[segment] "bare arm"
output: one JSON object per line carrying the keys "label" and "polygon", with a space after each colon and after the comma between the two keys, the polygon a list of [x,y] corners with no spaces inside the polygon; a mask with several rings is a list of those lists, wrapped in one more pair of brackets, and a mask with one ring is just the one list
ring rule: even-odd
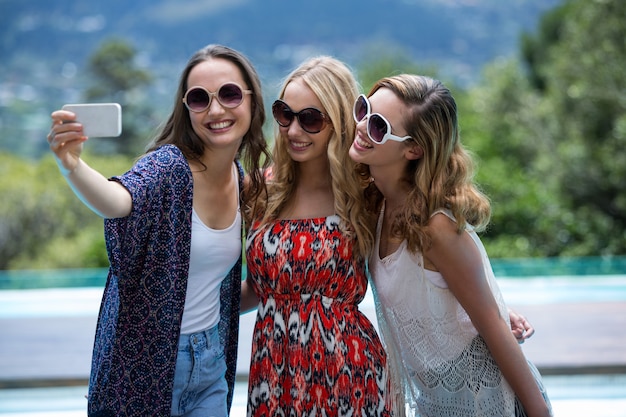
{"label": "bare arm", "polygon": [[52,113],[52,127],[47,139],[61,172],[74,192],[82,202],[97,214],[105,218],[113,218],[124,217],[131,213],[132,205],[132,198],[127,189],[115,181],[110,181],[101,174],[86,164],[80,157],[82,151],[83,143],[88,139],[83,134],[83,126],[78,123],[72,123],[75,119],[75,115],[71,112],[60,110]]}
{"label": "bare arm", "polygon": [[247,278],[246,280],[242,281],[241,288],[240,314],[244,314],[257,308],[259,300],[251,285],[249,283]]}
{"label": "bare arm", "polygon": [[449,288],[469,315],[474,325],[485,341],[498,366],[520,400],[529,416],[550,416],[549,409],[527,364],[526,359],[509,326],[500,313],[485,276],[480,253],[470,236],[466,233],[456,234],[456,225],[443,214],[437,214],[431,220],[429,227],[432,238],[432,246],[425,253],[427,259],[443,276]]}
{"label": "bare arm", "polygon": [[[244,314],[256,309],[259,302],[259,300],[252,286],[246,277],[246,280],[242,281],[241,288],[240,314]],[[250,186],[251,180],[249,175],[245,175],[244,180],[244,190],[248,190]],[[246,217],[245,226],[245,233],[247,235],[252,219]],[[254,202],[245,201],[243,205],[252,206]],[[252,214],[246,210],[246,215]],[[243,194],[247,196],[247,193]]]}

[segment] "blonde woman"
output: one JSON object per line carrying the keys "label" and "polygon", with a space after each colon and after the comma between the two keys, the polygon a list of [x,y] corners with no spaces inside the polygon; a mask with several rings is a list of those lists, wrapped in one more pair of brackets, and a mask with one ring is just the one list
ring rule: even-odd
{"label": "blonde woman", "polygon": [[355,128],[351,113],[352,105],[358,94],[358,87],[350,70],[342,62],[330,57],[317,57],[304,62],[288,76],[271,110],[278,125],[271,171],[267,173],[269,199],[264,202],[264,214],[257,218],[248,234],[246,252],[249,271],[242,289],[242,311],[258,307],[254,331],[249,382],[248,416],[390,416],[385,353],[373,325],[357,308],[363,299],[368,284],[365,272],[366,249],[360,244],[362,237],[354,231],[367,229],[353,227],[356,210],[346,202],[356,200],[360,189],[348,152]]}

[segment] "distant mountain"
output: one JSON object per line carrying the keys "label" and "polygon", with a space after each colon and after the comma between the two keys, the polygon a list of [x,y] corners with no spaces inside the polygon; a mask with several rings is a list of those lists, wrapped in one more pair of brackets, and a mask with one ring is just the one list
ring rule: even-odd
{"label": "distant mountain", "polygon": [[152,105],[161,111],[169,109],[179,74],[190,55],[208,43],[220,43],[236,48],[250,57],[261,75],[265,92],[270,99],[283,77],[305,58],[318,54],[334,55],[355,67],[389,53],[406,55],[408,59],[429,67],[437,66],[440,74],[461,84],[469,85],[476,81],[484,64],[499,56],[517,54],[519,34],[524,30],[532,31],[542,13],[563,0],[310,0],[306,1],[262,0],[0,0],[0,148],[21,154],[36,155],[47,151],[43,137],[49,126],[49,112],[62,104],[80,100],[84,89],[86,60],[102,42],[113,37],[125,38],[137,49],[139,62],[155,76],[156,83],[146,92]]}
{"label": "distant mountain", "polygon": [[81,64],[103,39],[112,36],[127,38],[153,63],[185,61],[192,52],[208,43],[222,43],[240,50],[252,58],[260,70],[272,71],[293,67],[306,56],[316,53],[332,54],[352,63],[368,60],[381,52],[398,49],[419,61],[438,64],[461,81],[472,82],[483,64],[499,55],[508,55],[515,52],[520,31],[533,29],[541,13],[561,2],[557,0],[521,0],[513,1],[491,0],[316,0],[289,2],[282,0],[132,0],[87,1],[83,0],[0,0],[0,54],[4,64],[26,54],[35,55],[43,61],[69,60]]}

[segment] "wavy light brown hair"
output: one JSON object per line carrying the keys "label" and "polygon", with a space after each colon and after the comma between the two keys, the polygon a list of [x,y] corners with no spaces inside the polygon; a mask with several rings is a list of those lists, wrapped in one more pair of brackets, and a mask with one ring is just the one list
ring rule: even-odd
{"label": "wavy light brown hair", "polygon": [[[364,211],[356,207],[362,204],[360,197],[361,189],[358,184],[359,179],[355,169],[355,164],[347,154],[355,135],[355,125],[352,115],[353,104],[359,93],[359,87],[351,71],[344,63],[330,56],[319,56],[307,60],[289,74],[285,80],[279,94],[279,98],[283,99],[286,86],[295,79],[301,80],[311,89],[321,102],[323,109],[330,119],[333,129],[327,150],[332,181],[332,189],[334,197],[335,213],[340,217],[343,230],[354,240],[354,255],[364,259],[369,253],[363,243],[373,239],[360,235],[371,233],[364,224],[358,225],[363,221],[357,214]],[[274,143],[272,173],[272,179],[268,184],[269,199],[265,201],[265,214],[262,219],[262,223],[266,223],[276,218],[292,197],[299,181],[297,168],[297,162],[293,161],[286,148],[286,144],[280,137],[280,130],[276,126],[276,139]]]}
{"label": "wavy light brown hair", "polygon": [[[412,139],[407,141],[407,146],[416,144],[423,149],[423,157],[408,163],[405,179],[411,187],[404,210],[397,215],[392,226],[394,236],[407,240],[409,251],[421,251],[431,243],[426,231],[426,225],[435,211],[442,208],[449,209],[456,219],[458,233],[464,231],[468,223],[478,231],[484,230],[490,219],[490,202],[474,182],[474,164],[471,154],[462,144],[460,138],[456,103],[449,89],[439,81],[425,76],[402,74],[379,80],[372,88],[368,96],[382,88],[390,89],[408,108],[408,115],[403,122],[403,127]],[[370,215],[379,212],[383,197],[372,181],[366,188],[363,196]],[[364,182],[370,178],[369,167],[359,164],[358,169]]]}

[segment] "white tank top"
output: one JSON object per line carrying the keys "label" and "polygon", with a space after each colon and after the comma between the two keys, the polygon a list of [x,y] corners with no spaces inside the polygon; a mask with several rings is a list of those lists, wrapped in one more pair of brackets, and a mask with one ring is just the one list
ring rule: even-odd
{"label": "white tank top", "polygon": [[190,263],[186,297],[181,327],[181,334],[189,334],[211,328],[218,324],[220,317],[220,287],[222,282],[236,263],[242,253],[241,230],[241,217],[239,202],[234,222],[226,229],[218,230],[207,227],[199,217],[194,209],[192,213],[192,225]]}
{"label": "white tank top", "polygon": [[[422,253],[410,253],[404,240],[398,250],[383,259],[379,257],[380,232],[385,209],[380,214],[374,250],[370,260],[374,296],[376,300],[379,328],[386,346],[391,377],[401,396],[399,416],[453,417],[475,415],[496,416],[514,416],[515,398],[512,389],[504,378],[483,340],[479,336],[468,315],[449,289],[441,273],[424,269]],[[483,246],[475,232],[468,226],[467,233],[471,236],[481,253],[486,277],[503,319],[508,320],[508,311],[497,285],[489,260]],[[454,220],[450,213],[442,210],[444,214]]]}

